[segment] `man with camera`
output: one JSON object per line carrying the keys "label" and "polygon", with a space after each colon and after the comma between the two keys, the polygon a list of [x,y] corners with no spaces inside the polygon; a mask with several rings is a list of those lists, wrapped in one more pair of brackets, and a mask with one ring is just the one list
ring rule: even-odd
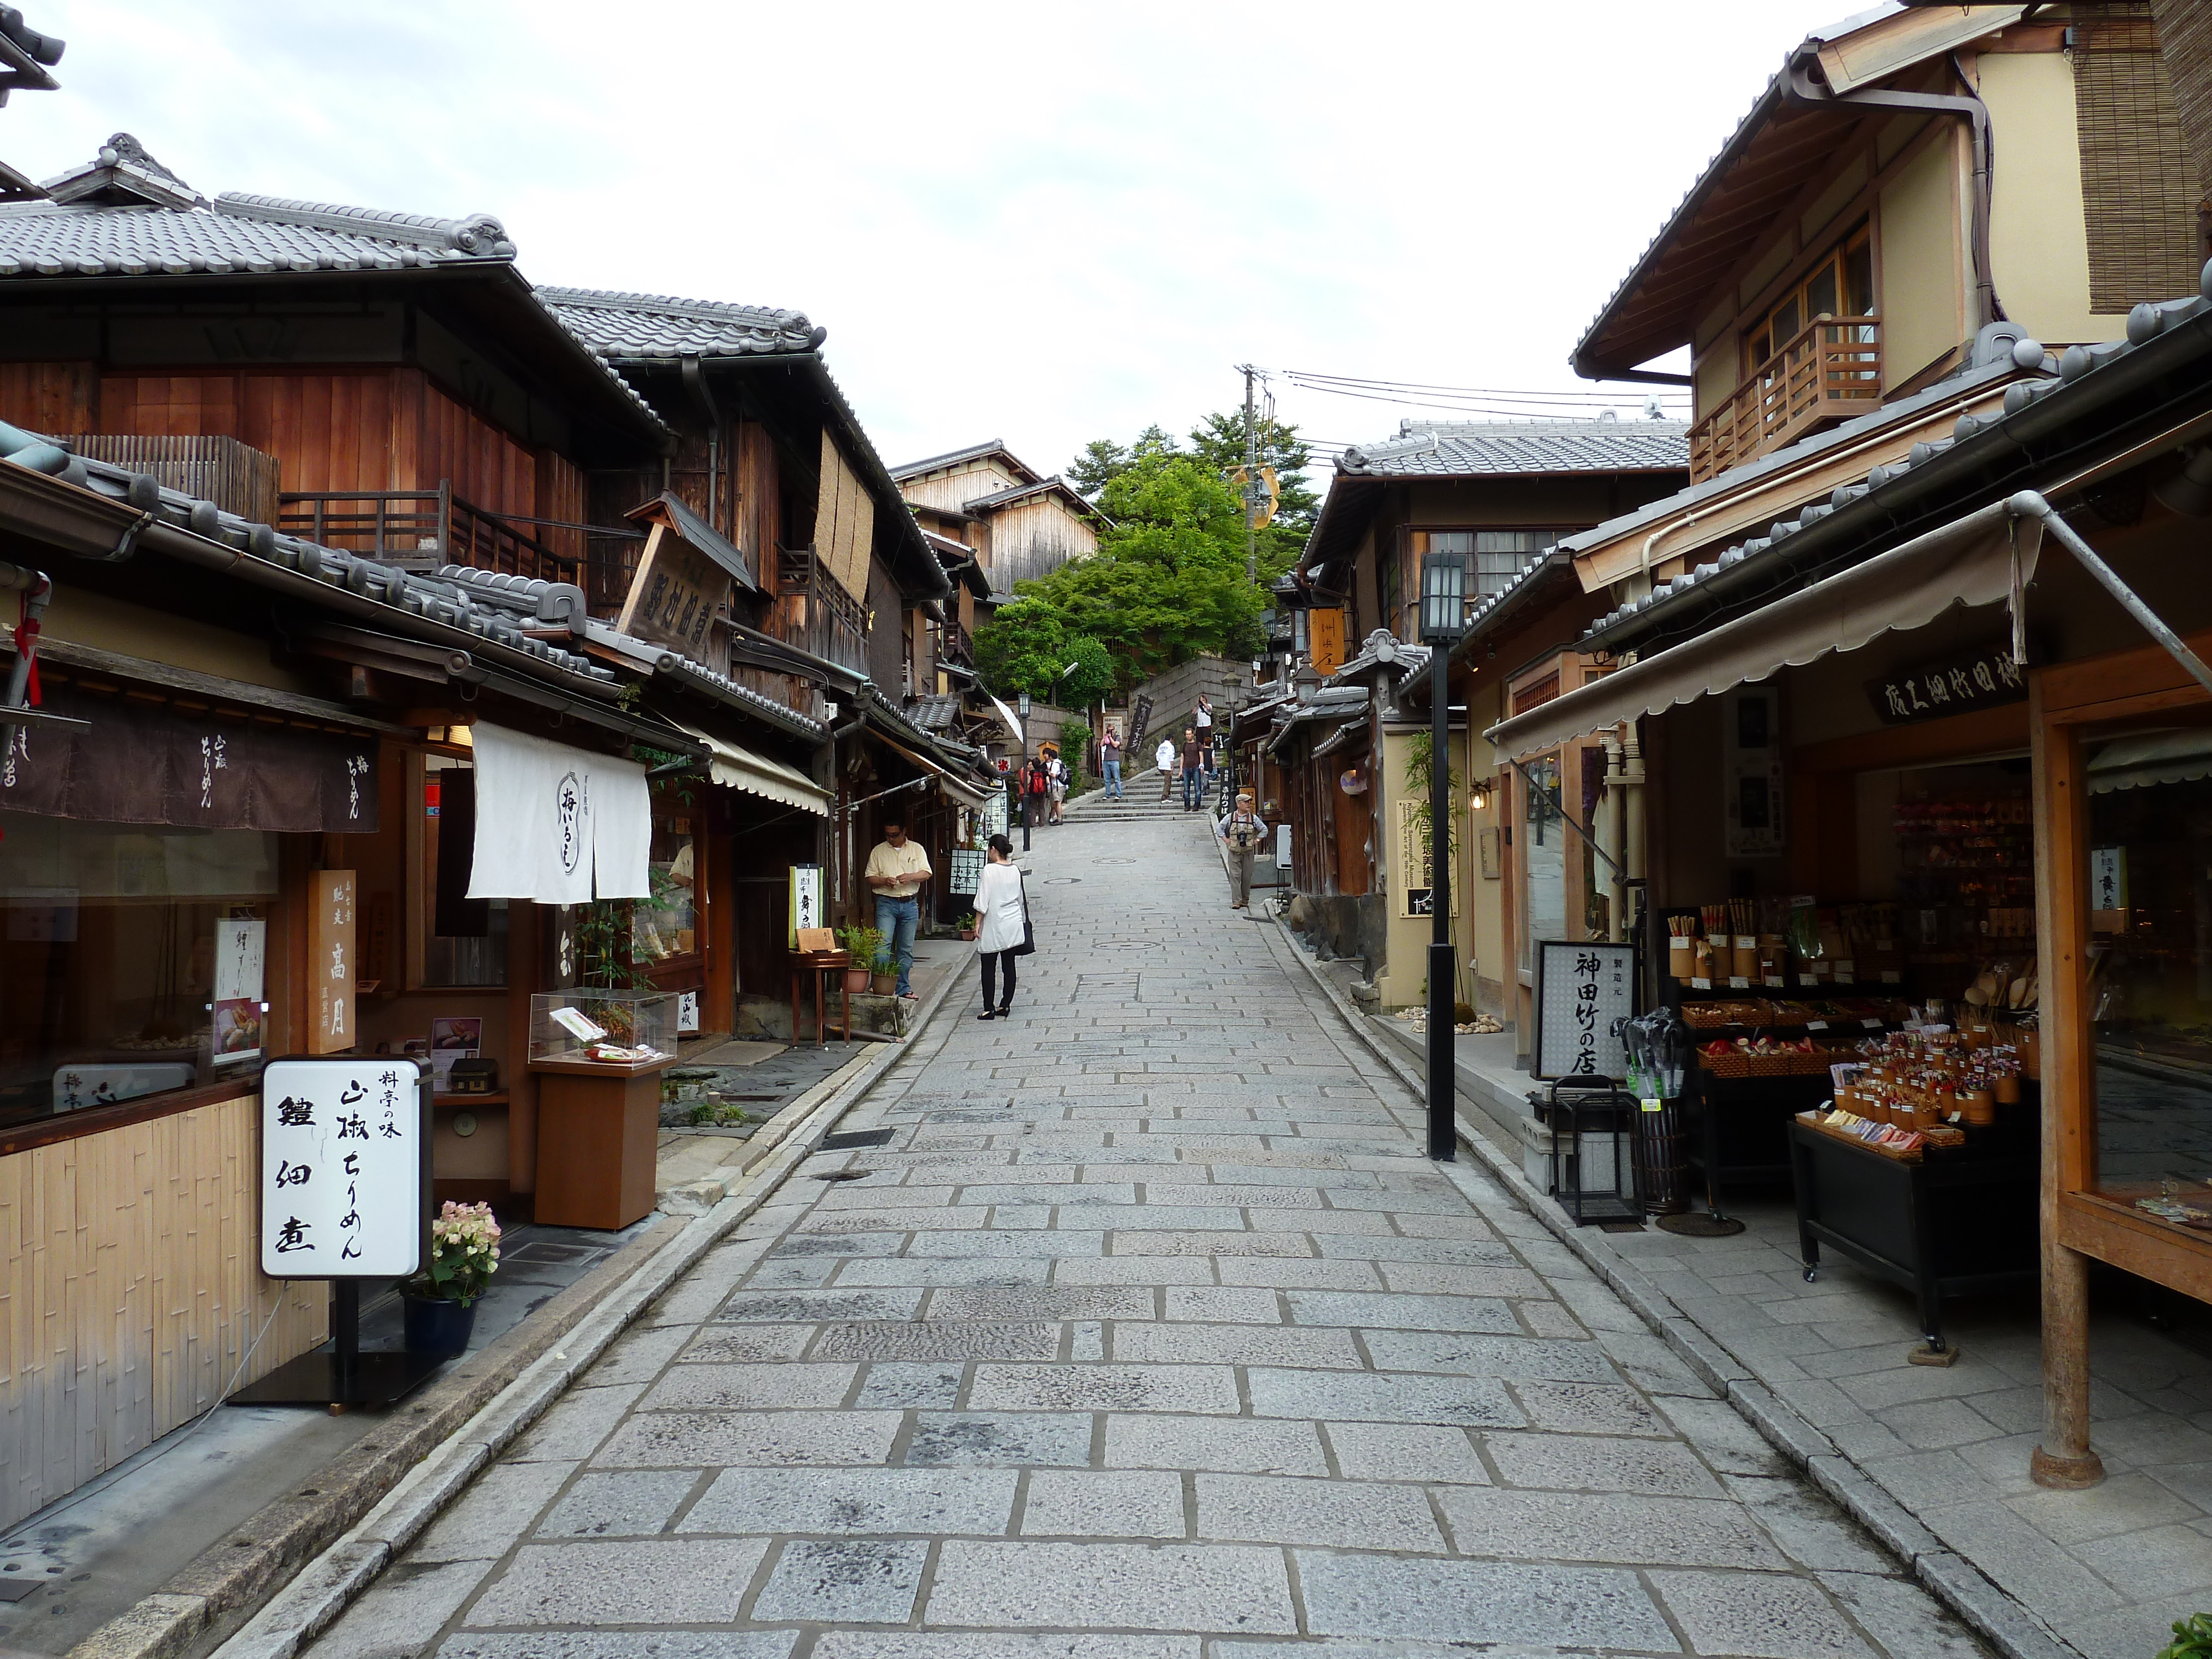
{"label": "man with camera", "polygon": [[1235,892],[1232,908],[1243,908],[1248,907],[1256,853],[1266,842],[1269,829],[1255,810],[1253,793],[1240,790],[1232,808],[1217,821],[1217,836],[1230,852]]}

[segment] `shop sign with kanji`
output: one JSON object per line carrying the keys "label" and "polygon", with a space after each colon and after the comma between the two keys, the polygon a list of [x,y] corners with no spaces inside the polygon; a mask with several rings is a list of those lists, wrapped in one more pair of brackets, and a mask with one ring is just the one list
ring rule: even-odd
{"label": "shop sign with kanji", "polygon": [[421,1073],[415,1060],[387,1056],[271,1061],[262,1077],[261,1268],[270,1278],[302,1279],[405,1276],[419,1266],[425,1218]]}
{"label": "shop sign with kanji", "polygon": [[1621,1079],[1627,1074],[1627,1055],[1622,1025],[1634,1012],[1634,947],[1631,945],[1590,941],[1544,941],[1537,946],[1537,1041],[1530,1072],[1542,1079],[1579,1076]]}
{"label": "shop sign with kanji", "polygon": [[2027,670],[2014,661],[2009,643],[2000,642],[1984,648],[1866,682],[1866,690],[1875,713],[1885,724],[1902,725],[2025,700],[2027,694]]}

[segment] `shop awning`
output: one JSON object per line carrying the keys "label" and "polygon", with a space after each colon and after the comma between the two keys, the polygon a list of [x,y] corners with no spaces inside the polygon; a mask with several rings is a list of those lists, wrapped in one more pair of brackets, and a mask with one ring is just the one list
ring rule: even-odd
{"label": "shop awning", "polygon": [[999,714],[1009,735],[1018,736],[1023,731],[1023,722],[1014,710],[994,695],[986,693]]}
{"label": "shop awning", "polygon": [[2087,781],[2090,793],[2099,793],[2212,777],[2212,730],[2167,730],[2122,737],[2104,744],[2087,761]]}
{"label": "shop awning", "polygon": [[1504,758],[1517,761],[1620,724],[1840,652],[1853,651],[1887,632],[1919,629],[1956,606],[1979,606],[2008,599],[2033,578],[2044,528],[2034,518],[2013,519],[2001,501],[1859,564],[1490,728],[1486,734]]}
{"label": "shop awning", "polygon": [[832,795],[794,768],[680,721],[677,723],[708,748],[713,783],[750,793],[827,818],[831,814]]}
{"label": "shop awning", "polygon": [[981,807],[989,799],[993,792],[963,780],[937,762],[902,744],[877,733],[882,742],[926,772],[935,774],[946,794],[969,805]]}
{"label": "shop awning", "polygon": [[621,757],[584,750],[480,721],[471,728],[477,812],[472,866],[466,897],[521,899],[562,906],[601,899],[650,896],[648,863],[652,829],[648,787],[643,766]]}

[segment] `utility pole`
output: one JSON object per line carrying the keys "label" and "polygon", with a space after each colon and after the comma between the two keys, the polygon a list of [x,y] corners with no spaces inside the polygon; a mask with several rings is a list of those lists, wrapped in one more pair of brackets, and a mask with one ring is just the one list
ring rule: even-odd
{"label": "utility pole", "polygon": [[1250,364],[1240,366],[1244,380],[1245,491],[1244,511],[1248,529],[1248,580],[1256,583],[1256,535],[1257,516],[1253,494],[1260,489],[1260,452],[1255,409],[1255,390],[1257,370]]}

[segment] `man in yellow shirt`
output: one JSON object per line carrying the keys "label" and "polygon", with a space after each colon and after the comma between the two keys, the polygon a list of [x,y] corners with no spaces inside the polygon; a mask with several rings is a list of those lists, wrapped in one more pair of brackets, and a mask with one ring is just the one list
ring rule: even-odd
{"label": "man in yellow shirt", "polygon": [[873,848],[866,865],[864,881],[875,893],[875,927],[884,935],[884,945],[894,952],[897,964],[897,995],[910,998],[910,975],[920,913],[918,894],[934,873],[925,852],[908,839],[904,824],[894,819],[884,824],[884,839]]}

